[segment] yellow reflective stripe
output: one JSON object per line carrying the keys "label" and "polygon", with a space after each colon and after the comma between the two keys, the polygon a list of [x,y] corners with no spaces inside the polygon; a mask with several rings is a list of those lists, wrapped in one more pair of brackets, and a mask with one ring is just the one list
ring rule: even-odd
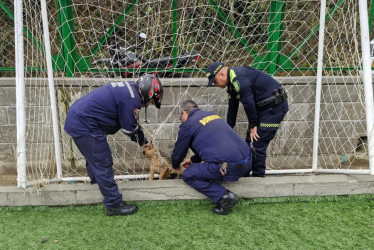
{"label": "yellow reflective stripe", "polygon": [[240,87],[240,85],[238,81],[237,80],[233,82],[232,83],[234,87],[236,92],[239,93]]}
{"label": "yellow reflective stripe", "polygon": [[240,87],[240,85],[238,81],[234,79],[237,77],[236,76],[236,72],[235,74],[234,70],[230,69],[230,81],[233,85],[236,92],[239,93]]}
{"label": "yellow reflective stripe", "polygon": [[214,71],[215,76],[218,72],[223,66],[224,65],[219,65]]}
{"label": "yellow reflective stripe", "polygon": [[238,80],[235,80],[236,76],[236,74],[234,70],[232,69],[230,69],[230,81],[232,84],[235,90],[236,94],[237,94],[235,98],[238,100],[240,100],[239,89],[240,91],[240,85]]}
{"label": "yellow reflective stripe", "polygon": [[275,128],[280,126],[280,124],[278,123],[260,123],[260,127],[271,128]]}
{"label": "yellow reflective stripe", "polygon": [[230,69],[230,81],[233,82],[235,77],[236,77],[236,72],[235,74],[234,70]]}

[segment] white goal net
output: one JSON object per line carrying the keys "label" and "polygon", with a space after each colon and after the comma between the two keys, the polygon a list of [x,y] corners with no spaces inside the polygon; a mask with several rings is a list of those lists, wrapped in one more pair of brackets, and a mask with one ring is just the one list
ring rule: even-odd
{"label": "white goal net", "polygon": [[[186,0],[182,1],[172,0],[58,0],[47,2],[54,85],[57,101],[59,140],[61,149],[62,177],[86,177],[85,162],[72,140],[63,130],[66,114],[71,104],[79,98],[98,87],[111,82],[135,80],[145,72],[158,72],[165,88],[163,104],[160,110],[150,107],[147,112],[148,123],[144,122],[144,109],[140,119],[149,138],[164,157],[168,158],[172,152],[179,126],[179,104],[186,99],[193,99],[202,109],[214,111],[226,118],[228,98],[225,90],[206,87],[205,69],[211,62],[220,61],[231,67],[246,65],[265,71],[282,83],[288,93],[290,109],[268,151],[267,170],[299,170],[312,169],[315,115],[321,1],[289,0]],[[322,71],[322,84],[318,136],[318,169],[330,169],[349,170],[356,169],[369,170],[367,147],[366,116],[362,72],[362,61],[359,5],[357,0],[328,0],[326,6]],[[52,179],[56,177],[56,162],[47,74],[46,52],[44,46],[41,7],[40,1],[23,0],[25,48],[26,114],[27,182]],[[115,173],[119,176],[148,174],[149,163],[138,146],[121,133],[108,137],[113,155]],[[247,119],[241,105],[235,129],[244,139],[247,128]],[[0,1],[9,8],[13,8],[13,1]]]}

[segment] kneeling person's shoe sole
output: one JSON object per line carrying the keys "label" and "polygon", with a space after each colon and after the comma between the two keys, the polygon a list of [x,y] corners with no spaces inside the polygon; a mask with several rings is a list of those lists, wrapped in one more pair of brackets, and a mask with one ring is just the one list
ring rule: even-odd
{"label": "kneeling person's shoe sole", "polygon": [[137,212],[138,208],[136,205],[129,205],[123,202],[121,204],[115,207],[109,208],[106,211],[106,215],[109,216],[122,216],[134,214]]}
{"label": "kneeling person's shoe sole", "polygon": [[227,192],[229,193],[223,195],[219,201],[218,200],[217,205],[213,208],[213,212],[220,215],[227,215],[230,211],[237,203],[239,199],[238,198],[234,193],[231,192]]}

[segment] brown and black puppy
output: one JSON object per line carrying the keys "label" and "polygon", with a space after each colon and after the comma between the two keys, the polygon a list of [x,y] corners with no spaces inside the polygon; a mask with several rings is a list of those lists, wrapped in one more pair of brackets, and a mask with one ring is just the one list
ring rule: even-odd
{"label": "brown and black puppy", "polygon": [[171,164],[164,159],[155,149],[154,147],[152,148],[145,148],[143,152],[143,153],[150,161],[150,173],[149,180],[153,180],[154,178],[154,174],[157,173],[159,174],[159,180],[162,180],[170,178],[171,174],[177,174],[178,176],[183,172],[181,171],[176,171],[176,170],[172,168]]}

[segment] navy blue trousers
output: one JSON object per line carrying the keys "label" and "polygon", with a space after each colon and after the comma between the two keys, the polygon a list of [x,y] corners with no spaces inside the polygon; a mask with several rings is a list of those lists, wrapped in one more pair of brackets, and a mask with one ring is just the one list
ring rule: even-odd
{"label": "navy blue trousers", "polygon": [[[276,106],[258,112],[258,117],[259,123],[257,127],[257,132],[260,138],[252,143],[256,151],[256,153],[253,157],[252,176],[257,176],[262,177],[265,175],[266,163],[266,152],[270,142],[274,137],[279,128],[279,125],[288,111],[288,103],[289,102],[285,101],[280,104]],[[248,129],[246,138],[246,142],[250,145],[250,129]],[[278,127],[266,126],[267,125],[273,125],[278,123]]]}
{"label": "navy blue trousers", "polygon": [[[258,140],[253,142],[253,148],[254,146],[256,152],[253,156],[252,173],[253,176],[263,177],[265,175],[266,163],[266,152],[270,142],[274,137],[278,129],[272,130],[264,130],[260,128],[262,127],[258,127],[257,132],[260,137]],[[247,136],[246,141],[250,146],[250,140],[248,135]]]}
{"label": "navy blue trousers", "polygon": [[107,139],[106,135],[104,134],[89,134],[79,137],[72,138],[80,151],[86,159],[86,169],[89,176],[92,184],[97,183],[102,194],[104,198],[103,201],[107,208],[118,205],[122,202],[122,196],[119,192],[118,187],[114,179],[114,172],[112,168],[113,161],[110,148]]}
{"label": "navy blue trousers", "polygon": [[238,168],[229,164],[226,175],[224,177],[220,172],[221,164],[217,165],[218,164],[203,162],[205,163],[193,163],[188,166],[183,173],[182,178],[187,184],[208,197],[215,203],[222,197],[227,189],[215,181],[236,181],[246,173],[250,171],[251,165],[251,161],[246,162],[243,168]]}

